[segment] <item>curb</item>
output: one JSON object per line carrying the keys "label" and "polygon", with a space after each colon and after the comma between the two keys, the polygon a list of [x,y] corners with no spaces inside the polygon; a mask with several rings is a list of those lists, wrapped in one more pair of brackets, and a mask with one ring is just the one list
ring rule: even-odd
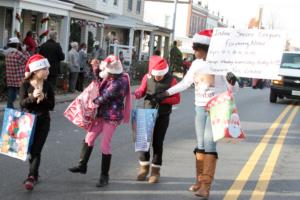
{"label": "curb", "polygon": [[[78,93],[68,94],[63,94],[57,95],[55,96],[55,100],[56,104],[61,103],[70,102],[74,100],[77,96],[81,94],[81,92],[76,92]],[[0,113],[3,112],[6,107],[6,101],[2,102],[0,102]],[[16,107],[19,108],[19,100],[17,99],[14,104],[18,106]],[[131,91],[133,91],[139,86],[131,86]]]}

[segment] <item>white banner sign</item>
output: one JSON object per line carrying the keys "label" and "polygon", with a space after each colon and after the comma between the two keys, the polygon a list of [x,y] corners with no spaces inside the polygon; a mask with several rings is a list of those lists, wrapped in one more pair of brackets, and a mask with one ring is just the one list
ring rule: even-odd
{"label": "white banner sign", "polygon": [[286,35],[283,31],[255,29],[237,29],[215,28],[212,37],[207,57],[208,69],[210,74],[223,75],[230,71],[240,77],[271,79],[278,77],[279,70],[283,51],[286,43]]}

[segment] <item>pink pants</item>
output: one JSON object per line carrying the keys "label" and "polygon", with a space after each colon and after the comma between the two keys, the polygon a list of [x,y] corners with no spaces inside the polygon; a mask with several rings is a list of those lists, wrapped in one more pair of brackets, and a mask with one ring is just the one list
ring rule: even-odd
{"label": "pink pants", "polygon": [[113,122],[103,120],[102,118],[97,118],[93,123],[91,128],[89,132],[87,134],[85,138],[85,142],[89,145],[87,146],[94,146],[94,143],[97,137],[102,133],[102,137],[100,145],[100,149],[103,154],[111,154],[111,140],[114,133],[118,124]]}

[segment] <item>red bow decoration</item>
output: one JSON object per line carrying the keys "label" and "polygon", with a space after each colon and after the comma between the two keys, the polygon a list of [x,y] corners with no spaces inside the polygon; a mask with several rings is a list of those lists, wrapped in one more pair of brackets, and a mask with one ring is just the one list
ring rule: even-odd
{"label": "red bow decoration", "polygon": [[20,22],[18,23],[22,23],[22,19],[19,13],[16,13],[16,17],[15,15],[16,19]]}
{"label": "red bow decoration", "polygon": [[46,31],[42,33],[39,37],[42,39],[43,38],[49,34],[49,30],[46,30]]}
{"label": "red bow decoration", "polygon": [[50,18],[48,15],[48,17],[42,18],[40,22],[42,23],[40,24],[43,24],[51,19]]}

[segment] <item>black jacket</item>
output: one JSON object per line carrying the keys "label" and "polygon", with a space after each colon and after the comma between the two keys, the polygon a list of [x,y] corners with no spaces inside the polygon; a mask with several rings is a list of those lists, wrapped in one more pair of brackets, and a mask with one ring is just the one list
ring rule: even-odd
{"label": "black jacket", "polygon": [[51,85],[46,81],[44,81],[43,88],[43,93],[45,94],[45,98],[38,104],[37,103],[37,99],[32,96],[34,89],[33,87],[28,80],[26,80],[22,82],[20,89],[20,105],[23,111],[34,113],[38,115],[49,115],[49,111],[54,109],[55,103],[55,97],[54,92]]}
{"label": "black jacket", "polygon": [[46,58],[47,58],[51,66],[49,70],[50,73],[49,76],[57,76],[60,72],[60,61],[63,61],[65,58],[65,56],[59,43],[58,43],[51,39],[48,40],[48,41],[43,44],[40,48],[40,49],[39,53],[45,57]]}

